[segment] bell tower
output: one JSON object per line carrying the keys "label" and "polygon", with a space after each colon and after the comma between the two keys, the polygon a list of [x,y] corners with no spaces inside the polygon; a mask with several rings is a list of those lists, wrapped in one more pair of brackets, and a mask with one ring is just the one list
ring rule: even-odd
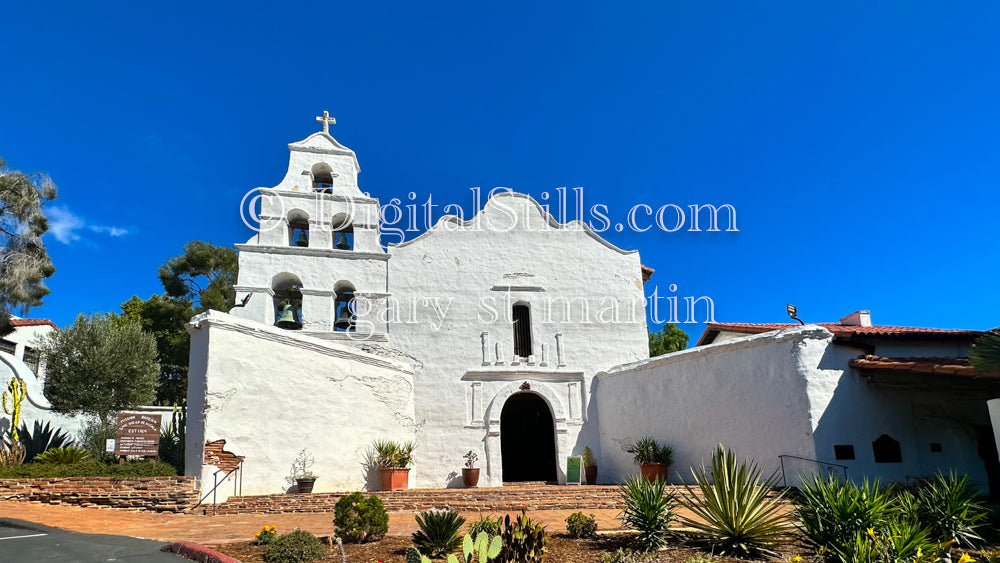
{"label": "bell tower", "polygon": [[250,299],[245,306],[233,308],[232,314],[289,330],[329,339],[368,339],[385,340],[386,327],[376,321],[387,302],[386,285],[387,255],[381,245],[379,231],[379,202],[361,191],[358,185],[360,167],[355,153],[335,139],[328,130],[337,121],[325,111],[315,119],[322,124],[322,130],[288,146],[290,153],[288,169],[280,183],[270,188],[259,188],[256,195],[260,205],[258,233],[245,244],[239,245],[240,263],[237,303],[249,295]]}

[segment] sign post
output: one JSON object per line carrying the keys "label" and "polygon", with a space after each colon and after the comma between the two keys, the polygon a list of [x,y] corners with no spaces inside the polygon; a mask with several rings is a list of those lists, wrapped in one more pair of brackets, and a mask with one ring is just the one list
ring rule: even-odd
{"label": "sign post", "polygon": [[566,473],[567,477],[567,485],[581,485],[581,480],[582,456],[571,456],[567,458],[567,469]]}
{"label": "sign post", "polygon": [[123,463],[126,456],[154,456],[158,455],[161,420],[161,414],[129,413],[122,413],[118,415],[117,422],[116,438],[114,442],[114,454],[119,457],[119,461]]}

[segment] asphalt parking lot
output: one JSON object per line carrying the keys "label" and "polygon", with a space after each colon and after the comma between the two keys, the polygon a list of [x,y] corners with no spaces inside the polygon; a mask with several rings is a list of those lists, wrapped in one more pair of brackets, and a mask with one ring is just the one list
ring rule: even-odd
{"label": "asphalt parking lot", "polygon": [[0,561],[7,563],[31,563],[52,561],[90,563],[121,561],[141,563],[177,563],[185,560],[174,555],[158,551],[165,543],[122,536],[75,533],[11,519],[0,519]]}

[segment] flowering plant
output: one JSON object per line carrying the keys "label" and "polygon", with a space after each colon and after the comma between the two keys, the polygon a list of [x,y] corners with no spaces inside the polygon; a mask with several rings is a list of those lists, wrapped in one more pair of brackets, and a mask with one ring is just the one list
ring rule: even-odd
{"label": "flowering plant", "polygon": [[266,545],[272,543],[277,537],[276,527],[272,525],[265,525],[260,532],[255,534],[256,542],[257,545]]}

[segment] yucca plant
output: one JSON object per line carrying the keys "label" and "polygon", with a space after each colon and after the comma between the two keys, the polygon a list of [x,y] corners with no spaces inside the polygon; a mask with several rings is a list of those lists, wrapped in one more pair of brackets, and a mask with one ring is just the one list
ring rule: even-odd
{"label": "yucca plant", "polygon": [[39,463],[62,464],[70,464],[79,462],[90,458],[90,453],[85,450],[74,447],[64,447],[62,448],[52,448],[35,457],[35,462]]}
{"label": "yucca plant", "polygon": [[443,556],[460,548],[462,540],[459,534],[466,520],[456,512],[449,510],[429,510],[416,515],[416,521],[420,529],[412,535],[412,541],[421,554],[434,558]]}
{"label": "yucca plant", "polygon": [[848,545],[856,542],[859,533],[866,533],[867,529],[880,530],[896,517],[898,502],[878,480],[870,482],[866,479],[860,485],[833,477],[826,478],[815,474],[811,479],[801,484],[799,504],[796,511],[806,546],[831,561],[841,559],[837,554],[845,551]]}
{"label": "yucca plant", "polygon": [[679,500],[680,504],[692,512],[696,518],[681,517],[681,523],[695,530],[692,536],[711,545],[715,553],[746,558],[775,553],[771,548],[791,532],[791,523],[781,499],[783,494],[770,496],[776,485],[776,474],[762,480],[762,468],[750,458],[739,462],[733,451],[719,445],[713,453],[710,470],[703,466],[691,469],[697,488],[685,485],[686,494]]}
{"label": "yucca plant", "polygon": [[413,442],[399,443],[389,440],[376,440],[373,444],[371,449],[370,456],[373,466],[378,469],[401,468],[407,468],[412,462],[412,453],[415,448]]}
{"label": "yucca plant", "polygon": [[17,437],[24,447],[25,453],[25,462],[32,462],[36,456],[50,449],[73,446],[74,442],[66,432],[58,428],[53,429],[48,421],[43,424],[36,420],[30,432],[25,422],[22,424]]}
{"label": "yucca plant", "polygon": [[927,530],[914,523],[902,520],[895,520],[887,523],[879,532],[872,528],[854,533],[852,540],[837,548],[828,558],[844,563],[929,563],[940,561],[941,546],[931,541]]}
{"label": "yucca plant", "polygon": [[638,532],[637,544],[644,551],[655,551],[666,543],[669,524],[673,518],[676,501],[674,494],[667,490],[667,483],[661,480],[649,481],[639,476],[630,476],[619,487],[624,507],[620,517],[624,526]]}
{"label": "yucca plant", "polygon": [[951,471],[947,477],[940,472],[934,477],[918,484],[915,493],[908,497],[901,495],[900,505],[904,516],[927,527],[934,539],[944,542],[954,539],[960,546],[972,547],[983,541],[977,530],[985,524],[988,512],[982,503],[978,500],[979,492],[970,482],[968,476],[964,475],[960,477]]}

